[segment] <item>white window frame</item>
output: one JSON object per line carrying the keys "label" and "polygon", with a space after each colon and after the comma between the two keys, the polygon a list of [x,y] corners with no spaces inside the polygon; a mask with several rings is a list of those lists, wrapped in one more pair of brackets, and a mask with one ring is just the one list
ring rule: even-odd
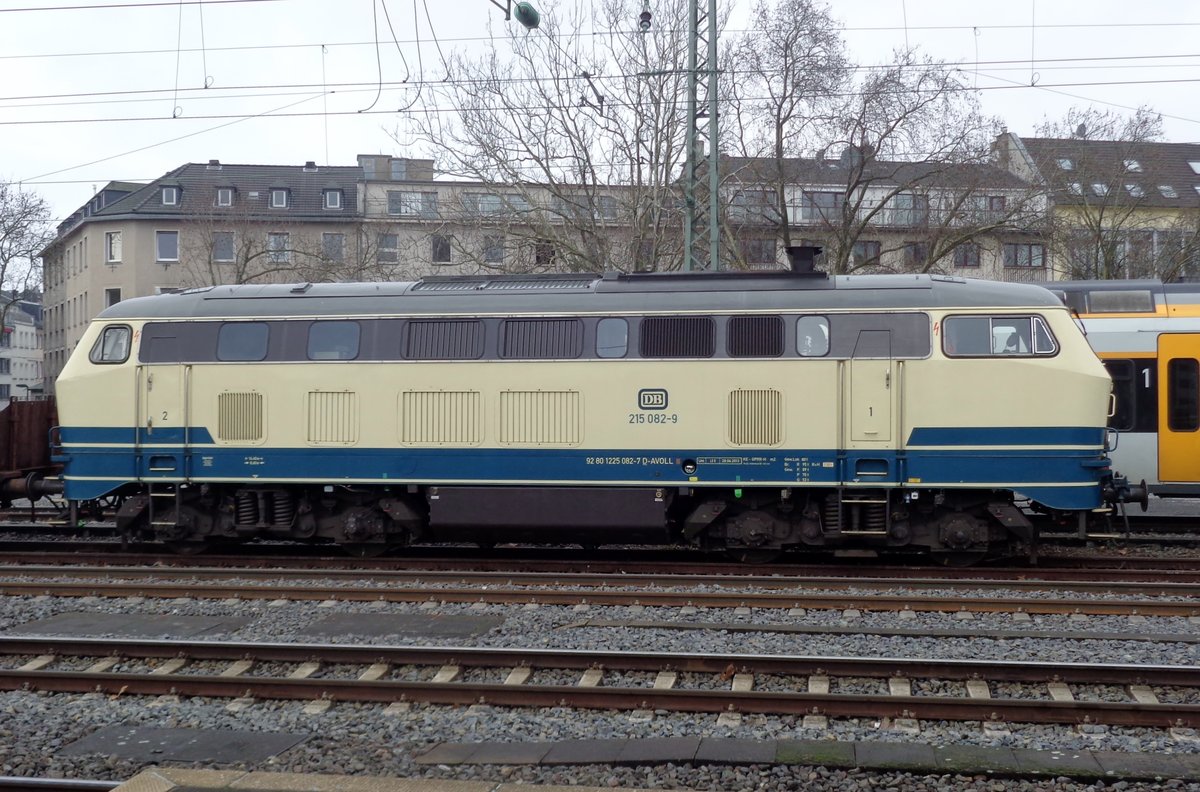
{"label": "white window frame", "polygon": [[106,262],[112,264],[121,263],[122,259],[122,232],[118,230],[116,231],[110,231],[105,233],[105,252]]}
{"label": "white window frame", "polygon": [[[211,247],[212,251],[212,259],[214,263],[231,263],[236,261],[236,236],[234,231],[214,231],[212,243]],[[230,254],[228,258],[217,258],[217,247],[215,239],[217,234],[230,234],[231,244]]]}
{"label": "white window frame", "polygon": [[[104,292],[105,296],[105,306],[106,308],[121,302],[122,298],[122,291],[121,287],[107,287]],[[110,299],[112,298],[114,291],[116,296],[115,300]]]}
{"label": "white window frame", "polygon": [[[155,230],[155,245],[156,261],[163,263],[179,262],[179,230]],[[169,237],[174,237],[174,257],[164,257],[162,254],[162,240]]]}
{"label": "white window frame", "polygon": [[1191,169],[1195,174],[1200,175],[1200,160],[1189,160],[1188,164]]}
{"label": "white window frame", "polygon": [[1124,169],[1128,172],[1142,172],[1142,167],[1139,161],[1135,159],[1126,159],[1123,161]]}
{"label": "white window frame", "polygon": [[271,188],[269,196],[269,200],[270,208],[279,208],[283,209],[288,208],[289,192],[286,188]]}
{"label": "white window frame", "polygon": [[179,203],[179,188],[176,186],[163,186],[161,192],[161,201],[163,206],[177,206]]}
{"label": "white window frame", "polygon": [[[341,262],[345,260],[345,234],[334,232],[322,232],[322,254],[327,259],[333,261]],[[329,255],[329,241],[333,238],[339,239],[339,243],[336,257]]]}
{"label": "white window frame", "polygon": [[323,207],[328,210],[338,210],[342,209],[342,191],[338,189],[328,189],[323,191]]}
{"label": "white window frame", "polygon": [[[290,233],[286,232],[268,232],[267,237],[267,244],[268,258],[271,263],[286,263],[290,262]],[[281,247],[276,244],[281,241],[283,246]]]}
{"label": "white window frame", "polygon": [[218,187],[216,190],[216,205],[220,207],[231,207],[233,204],[233,187]]}
{"label": "white window frame", "polygon": [[1058,166],[1061,170],[1068,171],[1074,170],[1074,162],[1069,158],[1065,157],[1061,157],[1056,160]]}
{"label": "white window frame", "polygon": [[1167,185],[1164,184],[1158,185],[1158,189],[1164,198],[1178,198],[1178,193],[1172,185]]}

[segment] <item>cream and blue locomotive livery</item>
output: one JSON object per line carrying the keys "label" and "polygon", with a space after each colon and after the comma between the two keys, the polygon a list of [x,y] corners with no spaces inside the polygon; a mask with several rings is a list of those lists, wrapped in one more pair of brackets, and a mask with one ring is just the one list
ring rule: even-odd
{"label": "cream and blue locomotive livery", "polygon": [[417,541],[601,543],[687,543],[761,560],[785,550],[859,548],[921,552],[956,561],[1036,545],[1036,531],[1022,506],[1070,520],[1103,508],[1111,477],[1105,448],[1111,380],[1062,302],[1042,287],[923,275],[830,277],[788,273],[437,277],[408,283],[220,286],[125,301],[108,308],[92,324],[57,381],[66,497],[75,501],[117,498],[122,529],[194,550],[219,541],[264,537],[335,542],[362,554]]}

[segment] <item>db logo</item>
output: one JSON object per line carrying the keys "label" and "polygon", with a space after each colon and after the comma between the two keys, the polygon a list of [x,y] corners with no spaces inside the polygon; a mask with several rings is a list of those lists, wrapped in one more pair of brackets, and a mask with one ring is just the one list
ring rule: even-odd
{"label": "db logo", "polygon": [[638,405],[641,410],[662,410],[667,408],[668,404],[668,392],[664,389],[643,389],[638,392]]}

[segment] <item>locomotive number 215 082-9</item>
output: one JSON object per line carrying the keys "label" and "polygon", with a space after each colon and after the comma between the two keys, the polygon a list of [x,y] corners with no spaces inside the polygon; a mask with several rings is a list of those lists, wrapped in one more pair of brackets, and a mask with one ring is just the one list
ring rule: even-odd
{"label": "locomotive number 215 082-9", "polygon": [[676,424],[680,421],[677,413],[659,413],[629,413],[628,417],[630,424]]}

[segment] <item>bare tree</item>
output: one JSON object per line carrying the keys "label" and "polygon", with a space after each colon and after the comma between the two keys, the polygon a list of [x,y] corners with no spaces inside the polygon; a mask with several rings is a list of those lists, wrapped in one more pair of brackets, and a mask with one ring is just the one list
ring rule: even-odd
{"label": "bare tree", "polygon": [[1036,129],[1041,138],[1026,141],[1057,204],[1052,235],[1052,244],[1069,278],[1096,279],[1159,277],[1167,281],[1189,273],[1189,266],[1200,259],[1200,211],[1182,204],[1189,200],[1163,191],[1159,184],[1168,179],[1146,179],[1161,162],[1160,142],[1163,135],[1161,116],[1144,106],[1130,115],[1090,108],[1073,108],[1062,120],[1045,122]]}
{"label": "bare tree", "polygon": [[677,268],[680,248],[676,180],[684,157],[687,14],[684,0],[656,2],[653,28],[641,33],[634,24],[642,5],[638,0],[603,0],[584,9],[553,2],[543,8],[541,29],[530,32],[507,26],[482,59],[457,54],[448,59],[446,84],[429,89],[426,103],[452,112],[417,113],[413,120],[418,140],[445,173],[482,184],[482,191],[499,195],[507,210],[483,212],[469,202],[444,217],[472,229],[466,236],[503,236],[514,252],[502,268],[521,271]]}
{"label": "bare tree", "polygon": [[730,121],[726,122],[727,137],[743,158],[771,158],[772,168],[765,188],[774,190],[772,204],[779,234],[785,246],[792,246],[788,191],[790,175],[787,159],[812,153],[821,127],[833,124],[836,98],[850,82],[852,69],[836,24],[827,7],[809,0],[756,0],[751,13],[756,29],[742,34],[736,41],[724,70]]}
{"label": "bare tree", "polygon": [[[21,190],[16,185],[0,182],[0,286],[13,292],[26,292],[33,286],[42,284],[40,252],[54,240],[55,235],[50,223],[50,208],[43,198],[34,193]],[[0,309],[0,325],[4,324],[13,301],[4,300]]]}

